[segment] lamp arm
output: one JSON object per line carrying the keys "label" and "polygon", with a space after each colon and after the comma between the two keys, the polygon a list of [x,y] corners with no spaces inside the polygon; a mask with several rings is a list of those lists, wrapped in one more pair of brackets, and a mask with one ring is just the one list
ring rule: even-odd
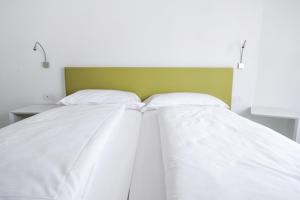
{"label": "lamp arm", "polygon": [[243,55],[245,46],[247,41],[245,40],[241,48],[240,59],[240,63],[244,62],[243,61]]}
{"label": "lamp arm", "polygon": [[43,52],[44,56],[44,62],[47,62],[47,56],[45,51],[42,45],[38,42],[36,42],[35,45],[36,48],[36,45],[40,46]]}

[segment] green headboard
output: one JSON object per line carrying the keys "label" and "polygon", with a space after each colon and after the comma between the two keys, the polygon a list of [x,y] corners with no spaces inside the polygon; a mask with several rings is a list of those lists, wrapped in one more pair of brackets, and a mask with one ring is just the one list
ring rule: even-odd
{"label": "green headboard", "polygon": [[231,105],[233,73],[233,69],[228,67],[226,68],[187,68],[183,67],[177,68],[171,67],[173,68],[166,67],[162,68],[156,67],[151,68],[125,67],[65,67],[65,80],[66,94],[68,95],[82,89],[113,89],[124,90],[134,92],[139,95],[142,100],[156,93],[175,92],[199,92],[213,95],[221,99],[229,105]]}

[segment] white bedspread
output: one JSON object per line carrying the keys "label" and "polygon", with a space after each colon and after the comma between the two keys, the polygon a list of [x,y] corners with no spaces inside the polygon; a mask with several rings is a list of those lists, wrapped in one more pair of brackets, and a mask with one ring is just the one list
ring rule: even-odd
{"label": "white bedspread", "polygon": [[232,112],[223,108],[209,107],[179,106],[161,109],[159,112],[159,122],[161,131],[162,147],[168,200],[287,200],[300,200],[300,145],[272,130],[243,118]]}
{"label": "white bedspread", "polygon": [[110,132],[116,124],[124,111],[124,107],[117,105],[110,105],[100,106],[93,105],[91,106],[66,106],[48,111],[24,120],[0,130],[0,200],[36,200],[41,199],[46,200],[74,200],[80,199],[92,168],[108,137]]}

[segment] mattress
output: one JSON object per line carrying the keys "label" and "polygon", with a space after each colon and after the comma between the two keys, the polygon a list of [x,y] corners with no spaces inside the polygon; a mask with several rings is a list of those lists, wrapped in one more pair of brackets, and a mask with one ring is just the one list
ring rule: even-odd
{"label": "mattress", "polygon": [[137,111],[133,110],[126,110],[123,116],[118,125],[114,130],[98,160],[97,164],[93,170],[90,177],[87,190],[83,199],[86,200],[102,199],[117,200],[127,200],[131,179],[132,175],[133,167],[140,130],[141,113]]}
{"label": "mattress", "polygon": [[141,128],[139,142],[137,149],[136,157],[130,190],[129,200],[166,200],[165,188],[164,173],[162,158],[161,145],[159,129],[159,126],[157,118],[157,111],[153,110],[154,111],[146,111],[143,115],[141,124]]}

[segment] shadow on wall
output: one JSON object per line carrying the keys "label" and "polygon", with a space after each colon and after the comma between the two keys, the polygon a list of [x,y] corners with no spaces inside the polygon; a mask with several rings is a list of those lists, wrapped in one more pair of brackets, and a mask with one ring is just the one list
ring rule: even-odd
{"label": "shadow on wall", "polygon": [[1,128],[9,124],[9,118],[7,113],[5,112],[6,113],[1,113],[0,116],[0,120],[1,118],[0,123],[0,128]]}
{"label": "shadow on wall", "polygon": [[291,139],[293,138],[293,130],[294,124],[293,120],[286,119],[276,118],[269,117],[255,116],[251,114],[251,109],[249,108],[244,111],[245,112],[240,113],[240,115],[248,119],[258,123],[266,126],[274,130]]}

